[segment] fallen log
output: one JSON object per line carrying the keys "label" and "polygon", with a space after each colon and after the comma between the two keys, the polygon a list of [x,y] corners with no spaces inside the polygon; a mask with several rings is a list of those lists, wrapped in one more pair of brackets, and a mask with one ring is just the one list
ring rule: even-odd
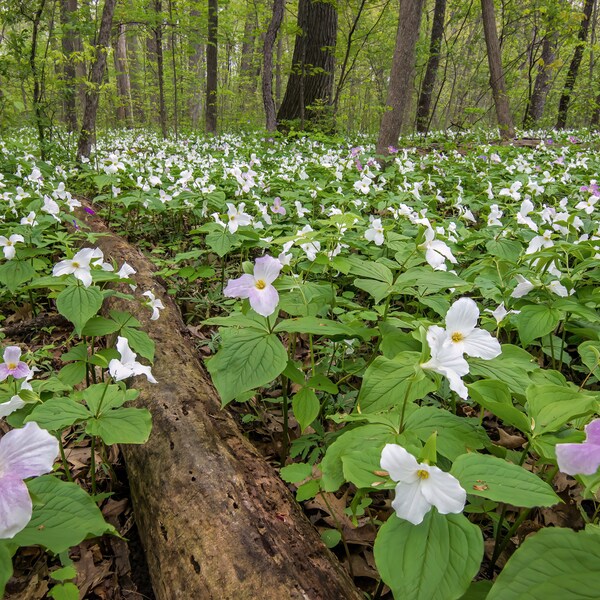
{"label": "fallen log", "polygon": [[158,600],[250,599],[273,600],[351,600],[363,598],[338,561],[322,543],[319,536],[274,470],[241,434],[231,416],[221,409],[218,397],[184,332],[185,328],[178,308],[154,278],[152,264],[125,240],[109,232],[99,219],[81,212],[81,219],[95,231],[104,233],[97,242],[104,254],[121,265],[125,260],[136,269],[137,294],[149,289],[166,305],[158,321],[149,321],[150,311],[145,307],[132,308],[131,303],[119,306],[119,300],[112,300],[112,306],[130,311],[143,323],[157,345],[153,373],[159,384],[148,384],[143,377],[135,379],[135,387],[141,390],[140,403],[153,413],[153,429],[148,443],[141,446],[123,446],[137,526],[145,550],[153,587]]}

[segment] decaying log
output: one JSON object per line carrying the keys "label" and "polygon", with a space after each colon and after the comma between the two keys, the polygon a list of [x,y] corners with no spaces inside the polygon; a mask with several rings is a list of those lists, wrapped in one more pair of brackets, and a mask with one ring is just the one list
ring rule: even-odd
{"label": "decaying log", "polygon": [[[150,288],[164,302],[165,308],[158,321],[149,321],[150,311],[146,307],[132,308],[132,302],[118,307],[133,313],[142,322],[157,345],[153,373],[158,381],[157,385],[148,384],[142,376],[135,380],[135,387],[141,390],[141,404],[149,408],[153,416],[153,431],[146,445],[123,447],[139,533],[145,550],[157,600],[247,600],[353,600],[363,598],[335,558],[323,545],[317,533],[275,472],[240,433],[231,417],[221,409],[218,397],[192,347],[182,333],[185,328],[178,309],[153,276],[151,263],[122,238],[110,234],[97,240],[107,258],[115,259],[120,266],[125,260],[136,269],[137,295]],[[106,228],[95,218],[82,214],[82,219],[96,231],[106,232]]]}

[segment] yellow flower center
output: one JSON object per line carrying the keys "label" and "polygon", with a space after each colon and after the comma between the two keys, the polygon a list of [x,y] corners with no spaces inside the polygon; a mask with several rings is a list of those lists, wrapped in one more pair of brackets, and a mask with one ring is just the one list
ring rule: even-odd
{"label": "yellow flower center", "polygon": [[231,221],[235,220],[235,215],[230,215],[229,218],[230,222]]}
{"label": "yellow flower center", "polygon": [[260,290],[264,289],[266,286],[267,285],[264,280],[260,279],[255,282],[255,287]]}
{"label": "yellow flower center", "polygon": [[73,267],[75,268],[79,268],[80,266],[80,264],[79,263],[74,261],[72,264]]}
{"label": "yellow flower center", "polygon": [[417,472],[418,477],[422,479],[428,479],[429,477],[429,473],[428,471],[423,469],[418,469]]}
{"label": "yellow flower center", "polygon": [[15,370],[17,368],[18,364],[16,363],[7,363],[7,366],[9,370]]}
{"label": "yellow flower center", "polygon": [[455,343],[457,343],[463,340],[464,338],[463,334],[459,332],[454,332],[451,336],[451,340]]}

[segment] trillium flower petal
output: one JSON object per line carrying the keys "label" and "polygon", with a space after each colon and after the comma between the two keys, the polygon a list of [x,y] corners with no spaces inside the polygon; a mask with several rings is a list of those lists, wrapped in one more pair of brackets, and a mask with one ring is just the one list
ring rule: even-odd
{"label": "trillium flower petal", "polygon": [[279,299],[278,291],[271,285],[267,285],[264,289],[258,289],[255,285],[250,291],[248,297],[253,310],[262,316],[267,317],[271,315],[276,309]]}
{"label": "trillium flower petal", "polygon": [[447,313],[445,318],[446,328],[450,335],[455,332],[460,332],[466,336],[476,327],[479,316],[479,310],[476,303],[472,299],[464,297],[457,300],[450,308]]}
{"label": "trillium flower petal", "polygon": [[73,273],[75,269],[72,264],[74,262],[71,260],[63,260],[56,264],[53,268],[52,272],[53,276],[60,276]]}
{"label": "trillium flower petal", "polygon": [[28,366],[24,361],[20,361],[15,368],[11,370],[12,376],[16,379],[21,379],[29,376],[31,372],[30,368]]}
{"label": "trillium flower petal", "polygon": [[10,372],[6,363],[1,363],[0,366],[0,381],[4,381],[8,376]]}
{"label": "trillium flower petal", "polygon": [[150,383],[158,383],[154,377],[151,372],[151,367],[143,365],[139,363],[135,363],[131,370],[133,375],[145,375]]}
{"label": "trillium flower petal", "polygon": [[229,280],[223,292],[226,297],[248,298],[251,290],[255,288],[255,277],[249,274],[244,274],[237,279]]}
{"label": "trillium flower petal", "polygon": [[402,482],[398,483],[395,489],[395,496],[392,505],[398,517],[402,518],[415,525],[419,524],[423,521],[424,517],[431,508],[432,505],[427,501],[421,492],[422,481],[418,480],[412,483],[408,483]]}
{"label": "trillium flower petal", "polygon": [[131,369],[127,366],[123,364],[117,359],[112,359],[109,363],[109,372],[112,377],[116,381],[120,381],[128,378],[133,374]]}
{"label": "trillium flower petal", "polygon": [[566,443],[566,444],[556,444],[556,454],[559,470],[564,473],[570,475],[591,475],[597,472],[600,465],[600,445],[589,443],[576,444]]}
{"label": "trillium flower petal", "polygon": [[21,355],[22,353],[21,349],[17,346],[8,346],[5,350],[3,356],[4,362],[11,364],[16,364],[20,362]]}
{"label": "trillium flower petal", "polygon": [[431,466],[429,469],[429,477],[422,482],[422,494],[429,503],[436,507],[440,514],[459,513],[463,511],[466,501],[466,492],[461,486],[458,480],[450,474],[442,471],[437,467]]}
{"label": "trillium flower petal", "polygon": [[585,427],[586,438],[586,442],[594,444],[600,445],[600,419],[596,419]]}
{"label": "trillium flower petal", "polygon": [[21,408],[26,404],[18,395],[14,395],[9,401],[4,403],[0,404],[0,417],[5,417],[11,414],[17,410]]}
{"label": "trillium flower petal", "polygon": [[396,444],[386,444],[382,452],[380,466],[389,473],[392,480],[397,481],[413,482],[418,481],[418,477],[416,473],[418,469],[418,463],[414,456],[407,451],[402,447]]}
{"label": "trillium flower petal", "polygon": [[73,271],[75,278],[81,281],[86,288],[92,284],[92,277],[91,272],[89,268],[85,268],[81,267],[83,268],[78,268]]}
{"label": "trillium flower petal", "polygon": [[121,356],[121,362],[126,364],[134,362],[137,356],[130,348],[127,338],[119,336],[116,344],[117,350]]}
{"label": "trillium flower petal", "polygon": [[450,389],[458,394],[461,398],[466,400],[468,397],[468,390],[462,380],[460,374],[453,370],[443,366],[441,366],[436,369],[432,369],[443,375],[448,379]]}
{"label": "trillium flower petal", "polygon": [[463,350],[467,355],[488,360],[492,359],[501,354],[501,346],[497,339],[492,336],[488,331],[481,329],[473,329],[463,341]]}
{"label": "trillium flower petal", "polygon": [[14,537],[18,533],[25,528],[31,519],[32,513],[32,502],[26,485],[21,478],[8,476],[0,477],[0,539],[9,539]]}
{"label": "trillium flower petal", "polygon": [[59,452],[58,440],[47,431],[41,428],[34,422],[29,422],[22,428],[12,430],[5,434],[0,441],[0,464],[3,477],[16,477],[22,479],[47,473],[51,471],[54,462]]}
{"label": "trillium flower petal", "polygon": [[280,261],[268,255],[256,259],[254,270],[254,280],[262,280],[266,283],[271,284],[279,275],[282,267]]}

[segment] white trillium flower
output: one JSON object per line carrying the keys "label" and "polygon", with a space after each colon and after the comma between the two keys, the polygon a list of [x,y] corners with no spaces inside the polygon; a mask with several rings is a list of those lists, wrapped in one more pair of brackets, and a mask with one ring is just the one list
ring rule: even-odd
{"label": "white trillium flower", "polygon": [[154,321],[154,320],[158,320],[159,316],[160,316],[159,311],[165,308],[164,305],[160,299],[157,299],[152,291],[149,290],[141,294],[149,299],[146,304],[150,307],[153,311],[152,315],[150,319]]}
{"label": "white trillium flower", "polygon": [[521,275],[518,274],[514,276],[518,283],[517,285],[511,294],[511,298],[520,298],[528,294],[535,286],[531,282]]}
{"label": "white trillium flower", "polygon": [[396,481],[395,496],[392,505],[398,517],[406,520],[415,525],[419,525],[434,505],[440,514],[457,514],[462,513],[466,502],[466,492],[455,477],[448,473],[441,471],[438,467],[419,462],[401,446],[394,444],[386,444],[382,452],[380,466],[389,473],[392,480]]}
{"label": "white trillium flower", "polygon": [[518,314],[521,312],[518,310],[506,310],[505,306],[503,301],[497,308],[493,310],[489,309],[485,309],[485,312],[490,312],[495,319],[497,324],[500,325],[500,324],[508,314]]}
{"label": "white trillium flower", "polygon": [[81,281],[86,288],[92,284],[91,266],[103,262],[103,254],[101,250],[97,248],[94,249],[86,248],[76,253],[73,259],[68,259],[61,261],[54,266],[53,271],[53,276],[60,276],[69,274],[73,274],[75,278]]}
{"label": "white trillium flower", "polygon": [[150,383],[158,383],[151,372],[151,368],[136,361],[137,356],[130,348],[127,338],[119,336],[117,342],[117,350],[121,356],[121,360],[113,359],[109,362],[109,372],[115,381],[120,381],[136,375],[145,375]]}
{"label": "white trillium flower", "polygon": [[376,246],[381,246],[384,242],[384,231],[383,226],[380,219],[373,219],[371,216],[371,227],[366,230],[364,236],[367,241],[374,242]]}
{"label": "white trillium flower", "polygon": [[447,267],[444,261],[448,260],[453,264],[457,264],[457,261],[449,247],[443,241],[435,239],[435,231],[430,227],[426,227],[424,235],[426,240],[418,247],[425,250],[425,258],[429,265],[435,270],[441,270],[446,271]]}
{"label": "white trillium flower", "polygon": [[11,260],[15,257],[16,251],[15,245],[20,242],[23,243],[24,239],[22,235],[18,234],[14,234],[7,238],[4,236],[0,236],[0,245],[3,249],[4,256],[7,260]]}
{"label": "white trillium flower", "polygon": [[235,233],[240,226],[245,226],[251,224],[252,220],[251,216],[244,212],[245,203],[240,203],[238,207],[231,203],[227,203],[228,210],[227,217],[227,226],[231,234]]}

